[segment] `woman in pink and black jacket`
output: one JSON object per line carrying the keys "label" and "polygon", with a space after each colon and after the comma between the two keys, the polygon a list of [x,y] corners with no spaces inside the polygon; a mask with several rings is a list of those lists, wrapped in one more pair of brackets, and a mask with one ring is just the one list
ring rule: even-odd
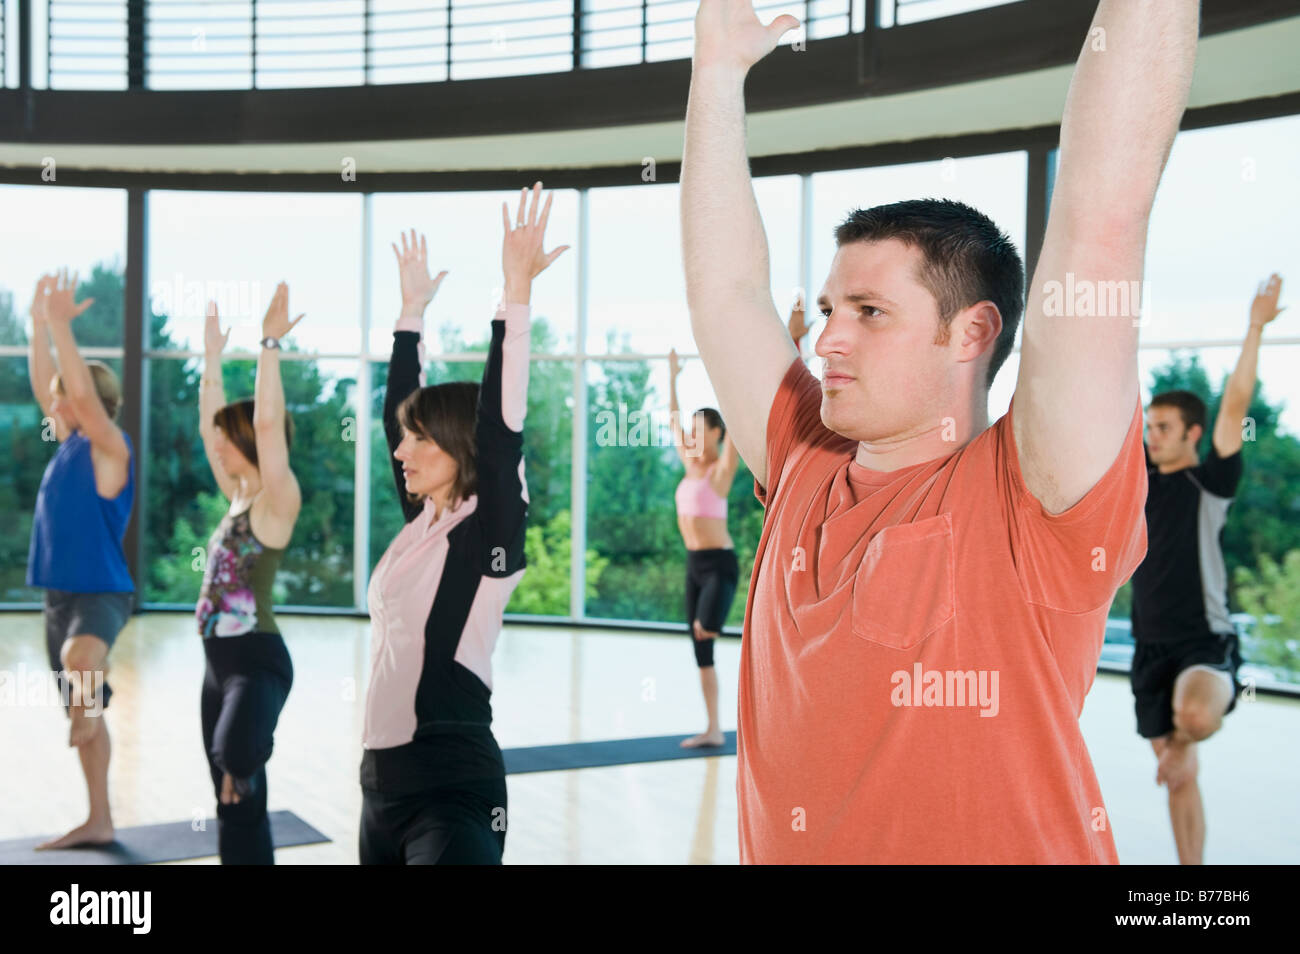
{"label": "woman in pink and black jacket", "polygon": [[502,753],[491,731],[491,655],[501,629],[504,608],[524,572],[524,546],[528,495],[524,477],[523,432],[529,370],[531,281],[569,246],[542,251],[551,196],[539,213],[541,182],[522,195],[514,226],[503,202],[503,299],[491,323],[491,344],[481,385],[464,381],[424,387],[423,313],[447,272],[429,277],[425,241],[412,232],[395,251],[400,266],[403,307],[395,329],[383,413],[396,487],[406,522],[375,568],[368,592],[372,629],[370,678],[365,709],[360,858],[362,864],[500,863],[505,841],[507,798]]}

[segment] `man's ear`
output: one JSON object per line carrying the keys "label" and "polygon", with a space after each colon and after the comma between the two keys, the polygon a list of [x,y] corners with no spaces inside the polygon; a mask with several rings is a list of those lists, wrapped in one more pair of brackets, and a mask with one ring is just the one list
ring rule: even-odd
{"label": "man's ear", "polygon": [[1002,319],[999,310],[995,304],[989,301],[983,301],[962,310],[954,321],[961,320],[963,329],[961,346],[969,351],[971,360],[985,353],[991,355],[1002,329]]}

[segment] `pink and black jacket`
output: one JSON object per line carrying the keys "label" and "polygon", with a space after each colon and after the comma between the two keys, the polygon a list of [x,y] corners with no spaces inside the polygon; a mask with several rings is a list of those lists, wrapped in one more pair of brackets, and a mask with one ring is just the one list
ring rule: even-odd
{"label": "pink and black jacket", "polygon": [[435,519],[435,505],[427,499],[422,506],[408,500],[400,462],[391,456],[403,437],[395,412],[405,398],[424,384],[423,320],[405,317],[398,322],[388,374],[383,416],[395,484],[406,522],[375,568],[367,593],[372,623],[370,682],[366,700],[361,781],[363,789],[390,794],[407,794],[505,775],[502,754],[491,731],[491,656],[501,629],[504,609],[525,570],[524,550],[528,495],[524,476],[523,432],[529,369],[530,325],[528,305],[503,304],[491,324],[491,344],[479,394],[476,425],[478,491]]}

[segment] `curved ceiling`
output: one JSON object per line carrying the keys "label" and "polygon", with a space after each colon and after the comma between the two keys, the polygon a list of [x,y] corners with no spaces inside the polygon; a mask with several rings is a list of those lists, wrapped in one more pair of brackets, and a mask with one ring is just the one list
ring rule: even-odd
{"label": "curved ceiling", "polygon": [[[24,181],[24,174],[37,175],[48,156],[54,158],[58,169],[154,173],[314,174],[337,177],[347,159],[353,162],[360,185],[367,174],[458,172],[469,170],[620,169],[638,177],[645,157],[670,166],[680,159],[683,130],[681,118],[662,121],[514,133],[356,141],[118,145],[41,142],[0,143],[0,165],[6,182]],[[750,157],[774,156],[1058,125],[1073,64],[1068,64],[931,88],[844,99],[834,102],[750,111],[747,122]],[[1192,109],[1300,93],[1300,72],[1295,69],[1295,50],[1300,48],[1300,15],[1202,37],[1190,104]],[[682,87],[678,109],[684,114],[686,88]],[[74,97],[78,94],[61,92],[46,96]]]}

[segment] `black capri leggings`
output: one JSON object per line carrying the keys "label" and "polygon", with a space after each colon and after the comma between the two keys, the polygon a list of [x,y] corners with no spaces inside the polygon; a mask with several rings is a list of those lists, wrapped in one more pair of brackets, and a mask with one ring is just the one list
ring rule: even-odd
{"label": "black capri leggings", "polygon": [[364,789],[359,842],[360,864],[367,865],[501,865],[506,833],[507,792],[504,776],[414,794],[394,795]]}
{"label": "black capri leggings", "polygon": [[[233,637],[211,637],[203,640],[207,662],[201,698],[201,715],[204,743],[217,800],[219,854],[223,864],[274,864],[274,858],[267,806],[267,783],[265,767],[273,748],[273,733],[292,684],[293,670],[287,648],[279,633],[252,633]],[[219,802],[223,777],[228,772],[241,801],[227,805]]]}
{"label": "black capri leggings", "polygon": [[687,550],[686,583],[686,603],[687,623],[698,667],[713,667],[713,639],[698,640],[694,639],[694,623],[697,619],[705,631],[720,632],[730,609],[739,582],[739,566],[734,549]]}

